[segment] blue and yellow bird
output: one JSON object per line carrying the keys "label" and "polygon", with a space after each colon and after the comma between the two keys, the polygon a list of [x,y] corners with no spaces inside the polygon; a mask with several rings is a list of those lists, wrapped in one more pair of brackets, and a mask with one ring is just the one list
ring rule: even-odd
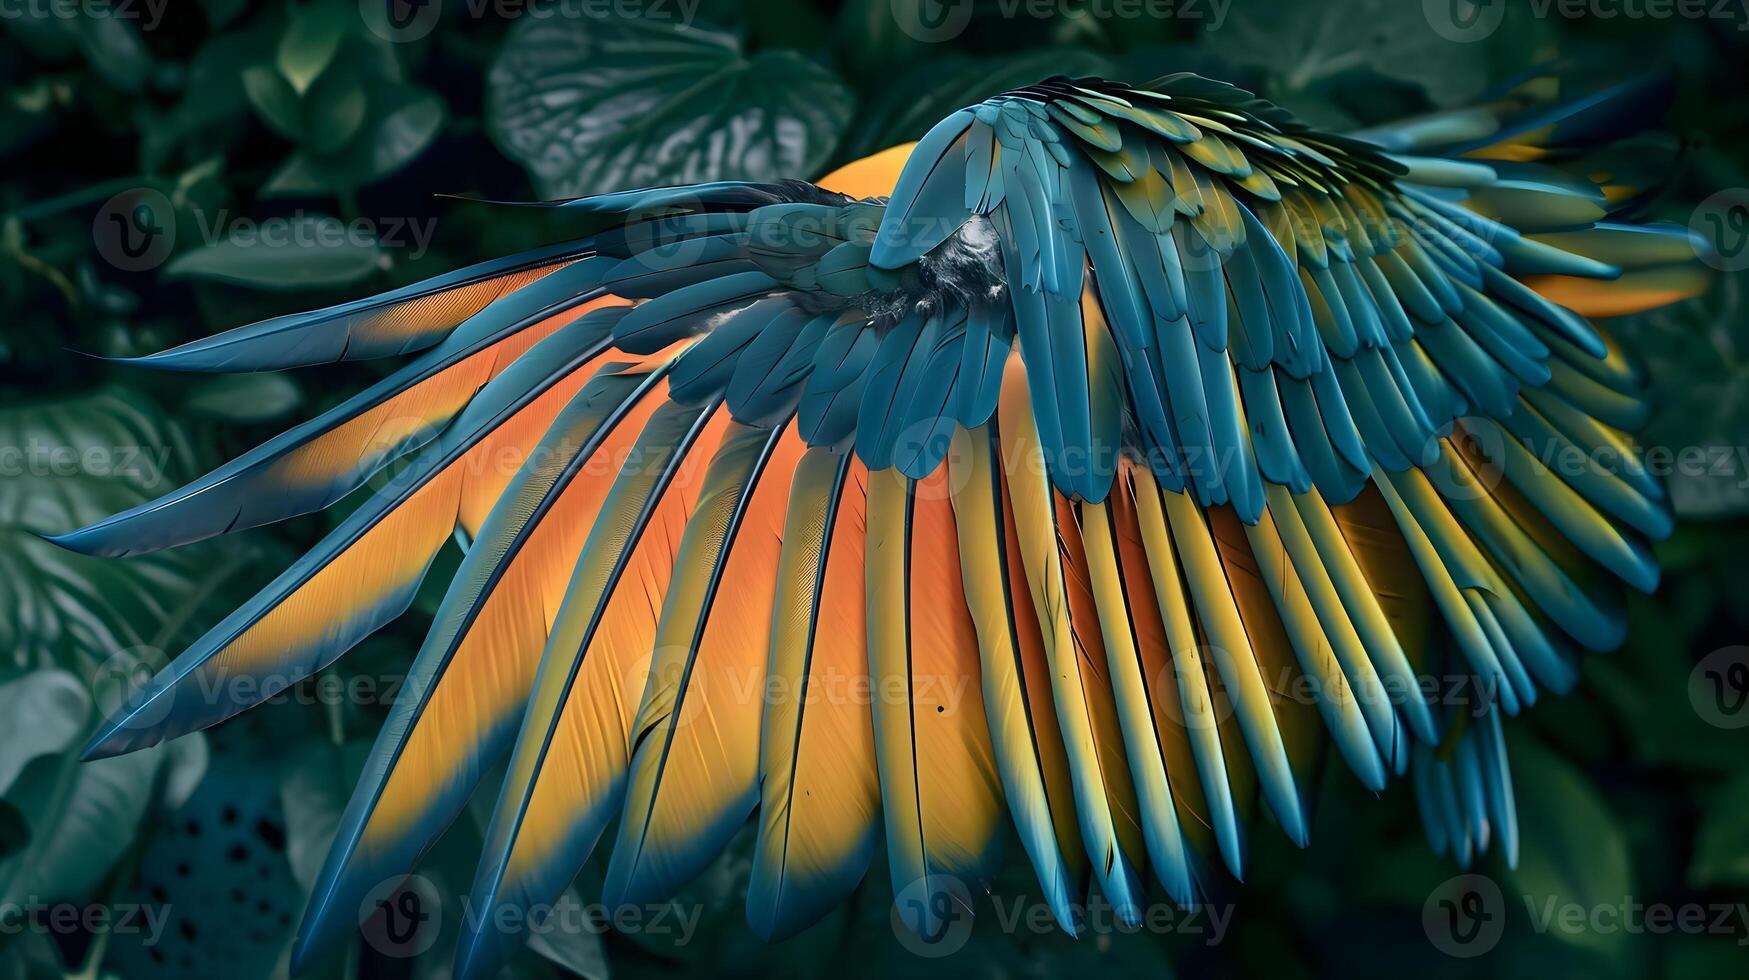
{"label": "blue and yellow bird", "polygon": [[1703,290],[1702,247],[1686,230],[1627,221],[1649,187],[1603,165],[1609,147],[1659,112],[1660,85],[1644,78],[1576,96],[1542,73],[1478,105],[1345,135],[1326,134],[1235,86],[1184,73],[1138,85],[1055,77],[954,112],[923,136],[813,182],[721,182],[620,192],[543,205],[574,221],[575,239],[316,312],[278,317],[136,360],[163,370],[242,373],[405,355],[405,366],[365,391],[167,496],[55,539],[78,552],[121,557],[315,512],[364,487],[366,499],[319,544],[158,674],[99,729],[87,755],[126,753],[217,723],[324,667],[407,608],[440,547],[458,535],[467,548],[344,816],[298,937],[300,960],[351,933],[369,891],[410,872],[491,771],[505,770],[476,877],[456,975],[488,977],[524,936],[492,927],[495,912],[551,903],[607,835],[606,904],[659,902],[701,871],[750,820],[757,840],[745,914],[761,937],[794,935],[846,898],[883,847],[902,921],[926,936],[995,870],[1010,823],[1062,928],[1074,933],[1091,888],[1132,918],[1155,887],[1184,904],[1244,870],[1260,811],[1297,845],[1308,842],[1319,763],[1331,750],[1369,791],[1408,775],[1434,848],[1464,862],[1491,846],[1517,854],[1513,794],[1500,719],[1576,683],[1579,655],[1623,640],[1622,585],[1651,591],[1660,574],[1648,544],[1672,530],[1665,490],[1626,450],[1647,409],[1636,367],[1587,318],[1648,309]]}

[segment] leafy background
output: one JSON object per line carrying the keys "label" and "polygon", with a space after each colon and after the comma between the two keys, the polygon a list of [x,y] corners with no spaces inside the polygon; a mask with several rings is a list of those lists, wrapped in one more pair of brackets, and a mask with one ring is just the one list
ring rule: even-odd
{"label": "leafy background", "polygon": [[[1057,72],[1140,80],[1185,68],[1245,83],[1325,126],[1350,127],[1468,99],[1532,63],[1556,57],[1607,70],[1668,64],[1680,86],[1669,128],[1684,144],[1683,163],[1653,211],[1683,223],[1714,190],[1749,187],[1745,19],[1562,17],[1504,0],[1505,26],[1480,43],[1453,43],[1431,30],[1425,5],[1397,0],[1246,0],[1166,4],[1178,17],[1101,16],[1124,8],[1083,4],[945,6],[937,0],[704,0],[688,25],[676,1],[621,5],[648,18],[539,16],[553,5],[429,0],[411,5],[414,29],[399,35],[369,0],[181,0],[166,6],[44,3],[7,5],[0,41],[0,446],[17,449],[0,487],[0,978],[267,976],[285,972],[285,949],[362,754],[385,714],[379,691],[409,662],[438,594],[282,702],[151,752],[79,767],[72,755],[116,689],[199,634],[333,524],[324,514],[166,554],[105,562],[62,553],[38,539],[153,497],[381,375],[376,365],[230,378],[161,377],[94,358],[149,352],[246,321],[360,295],[542,241],[541,226],[437,195],[523,199],[717,177],[805,176],[918,134],[955,106]],[[1694,977],[1744,973],[1749,924],[1715,936],[1534,929],[1522,896],[1591,904],[1733,904],[1749,894],[1749,734],[1706,704],[1697,665],[1749,659],[1749,589],[1742,585],[1749,507],[1740,457],[1721,471],[1672,478],[1682,524],[1659,549],[1669,572],[1657,597],[1634,599],[1627,649],[1588,661],[1582,689],[1511,724],[1525,858],[1514,872],[1493,855],[1477,869],[1504,889],[1504,939],[1475,961],[1439,953],[1422,921],[1430,895],[1459,869],[1428,854],[1406,789],[1374,801],[1343,777],[1326,781],[1311,849],[1301,854],[1265,831],[1223,943],[1202,934],[1111,936],[1002,935],[985,915],[962,951],[933,961],[907,954],[888,929],[886,876],[877,868],[851,904],[797,940],[765,947],[740,923],[746,849],[735,850],[682,898],[706,911],[691,943],[638,934],[552,936],[516,961],[519,976],[663,976],[691,972],[1052,976],[1083,968],[1294,977],[1568,973]],[[1705,298],[1615,326],[1650,368],[1660,407],[1646,438],[1655,445],[1741,446],[1749,434],[1749,283],[1738,273]],[[29,902],[64,902],[105,909],[139,902],[169,910],[159,943],[122,930],[21,928]],[[314,967],[317,975],[445,977],[456,924],[453,900],[431,953],[400,960],[362,943]],[[442,894],[466,890],[479,829],[463,819],[423,869]],[[151,218],[162,253],[136,263],[105,230],[114,213]],[[306,247],[269,248],[235,231],[275,217],[306,233],[355,228]],[[947,44],[918,39],[944,12],[965,27]],[[1016,863],[998,893],[1024,893],[1028,873]]]}

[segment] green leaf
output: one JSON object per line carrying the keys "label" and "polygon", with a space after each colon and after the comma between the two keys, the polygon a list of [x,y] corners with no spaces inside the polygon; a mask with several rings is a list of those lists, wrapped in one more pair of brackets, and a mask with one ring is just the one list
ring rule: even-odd
{"label": "green leaf", "polygon": [[236,228],[224,241],[180,255],[165,267],[165,277],[228,283],[262,289],[291,290],[340,287],[360,282],[386,266],[387,260],[373,238],[361,230],[328,216],[302,214]]}
{"label": "green leaf", "polygon": [[328,66],[357,17],[356,5],[324,1],[306,5],[299,11],[281,38],[277,55],[277,63],[281,72],[297,93],[303,93]]}
{"label": "green leaf", "polygon": [[[601,936],[595,932],[577,929],[554,929],[531,935],[528,943],[529,949],[553,963],[587,980],[609,980],[611,973],[606,951]],[[563,901],[568,907],[583,907],[583,900],[572,890]]]}
{"label": "green leaf", "polygon": [[146,47],[134,20],[115,16],[90,16],[79,19],[83,46],[87,59],[94,71],[111,84],[129,93],[141,91],[154,66],[153,59]]}
{"label": "green leaf", "polygon": [[267,66],[253,66],[243,71],[242,80],[248,99],[264,122],[279,135],[289,140],[298,141],[302,139],[304,127],[300,98],[288,80],[277,69]]}
{"label": "green leaf", "polygon": [[529,171],[543,197],[567,197],[634,187],[715,180],[818,177],[852,114],[852,92],[831,72],[793,51],[771,50],[748,56],[732,36],[673,23],[580,16],[560,18],[525,18],[513,28],[488,78],[488,127],[496,143]]}
{"label": "green leaf", "polygon": [[0,446],[17,451],[5,460],[14,468],[0,484],[0,654],[19,667],[64,666],[83,676],[98,664],[116,656],[185,639],[191,622],[186,610],[205,599],[213,575],[235,576],[236,566],[213,562],[213,550],[202,545],[121,560],[78,555],[42,539],[41,535],[65,532],[143,503],[170,490],[207,462],[196,456],[183,431],[146,399],[122,389],[106,388],[63,401],[40,397],[26,406],[0,409]]}
{"label": "green leaf", "polygon": [[303,141],[309,149],[319,154],[328,154],[340,151],[357,136],[365,120],[368,108],[367,91],[359,72],[348,64],[336,63],[320,76],[305,95],[303,109]]}
{"label": "green leaf", "polygon": [[351,142],[334,154],[324,155],[306,150],[295,153],[262,189],[265,196],[320,195],[349,190],[387,176],[409,163],[429,146],[443,125],[447,109],[440,98],[411,86],[378,87],[371,91],[366,121]]}
{"label": "green leaf", "polygon": [[280,795],[286,821],[286,855],[294,877],[308,895],[313,889],[371,747],[370,742],[359,740],[337,746],[325,741],[303,747],[288,762],[282,776]]}
{"label": "green leaf", "polygon": [[[1597,931],[1590,927],[1592,909],[1621,908],[1634,897],[1633,876],[1627,840],[1609,807],[1585,774],[1531,738],[1513,737],[1510,746],[1521,836],[1520,864],[1511,877],[1523,894],[1533,920],[1547,917],[1546,928],[1551,935],[1570,944],[1608,952],[1618,950],[1625,936],[1621,930]],[[1574,909],[1583,910],[1580,928],[1563,928],[1562,912]]]}
{"label": "green leaf", "polygon": [[1740,448],[1749,426],[1749,271],[1720,276],[1708,293],[1669,307],[1610,321],[1608,327],[1646,365],[1650,378],[1648,394],[1655,412],[1637,441],[1664,454],[1661,465],[1676,513],[1688,519],[1716,519],[1749,513],[1749,467]]}
{"label": "green leaf", "polygon": [[172,812],[180,808],[189,798],[206,775],[210,758],[207,736],[203,731],[181,736],[165,744],[164,770],[160,780],[161,790],[159,804],[163,811]]}
{"label": "green leaf", "polygon": [[1738,774],[1719,790],[1707,806],[1697,836],[1694,856],[1688,874],[1689,882],[1696,887],[1724,886],[1739,887],[1749,884],[1749,770]]}
{"label": "green leaf", "polygon": [[282,16],[277,9],[263,10],[238,29],[210,38],[201,45],[187,64],[181,100],[166,110],[156,112],[142,106],[139,127],[142,142],[141,165],[148,173],[174,168],[173,160],[190,160],[225,148],[240,127],[238,117],[249,111],[251,103],[242,76],[246,69],[264,64],[277,75],[272,67]]}
{"label": "green leaf", "polygon": [[246,374],[220,376],[201,380],[192,387],[185,404],[191,412],[218,420],[250,424],[271,421],[287,415],[302,403],[303,396],[295,381],[288,374],[275,372],[259,372]]}
{"label": "green leaf", "polygon": [[0,863],[0,920],[29,902],[86,899],[130,846],[153,801],[157,778],[167,755],[163,745],[134,753],[82,763],[72,754],[41,757],[29,764],[0,803],[19,812],[30,829],[29,844]]}
{"label": "green leaf", "polygon": [[40,669],[0,685],[0,742],[5,748],[0,754],[0,793],[6,793],[26,765],[40,756],[58,753],[68,749],[85,728],[91,708],[90,698],[83,683],[71,673],[56,669]]}

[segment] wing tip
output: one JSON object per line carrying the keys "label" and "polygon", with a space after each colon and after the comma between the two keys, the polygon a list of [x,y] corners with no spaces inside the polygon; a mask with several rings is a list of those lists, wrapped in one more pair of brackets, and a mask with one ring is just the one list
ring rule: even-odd
{"label": "wing tip", "polygon": [[126,746],[117,741],[118,723],[112,720],[105,723],[87,742],[80,751],[79,762],[91,762],[124,754],[142,746]]}
{"label": "wing tip", "polygon": [[124,512],[60,534],[44,534],[36,535],[43,541],[70,552],[91,557],[124,557],[143,549],[132,546],[119,540],[116,532],[124,527],[126,514]]}

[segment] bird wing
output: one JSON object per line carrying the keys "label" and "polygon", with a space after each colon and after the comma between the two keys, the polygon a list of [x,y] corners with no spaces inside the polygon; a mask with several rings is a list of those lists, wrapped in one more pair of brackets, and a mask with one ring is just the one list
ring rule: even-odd
{"label": "bird wing", "polygon": [[[1610,195],[1562,165],[1609,144],[1640,87],[1560,103],[1524,96],[1349,137],[1318,133],[1241,89],[1183,74],[1138,87],[1056,78],[955,112],[913,149],[889,200],[855,200],[800,181],[662,187],[554,203],[591,229],[577,240],[325,311],[251,325],[144,360],[182,370],[256,370],[417,351],[407,367],[333,410],[160,500],[56,539],[72,549],[120,556],[314,511],[367,484],[369,499],[302,559],[172,663],[101,727],[90,755],[134,750],[218,722],[320,668],[407,607],[434,554],[458,528],[469,545],[348,808],[300,933],[299,958],[350,931],[370,889],[410,870],[496,766],[508,765],[486,838],[458,975],[484,976],[525,937],[488,924],[552,900],[614,825],[607,902],[657,901],[703,868],[758,811],[748,919],[768,939],[800,931],[852,891],[884,840],[901,920],[928,936],[995,870],[1002,822],[1010,820],[1058,921],[1071,932],[1091,881],[1128,919],[1139,916],[1149,873],[1180,903],[1206,895],[1220,866],[1240,876],[1258,809],[1303,845],[1325,745],[1371,790],[1410,768],[1431,841],[1466,861],[1496,837],[1517,849],[1500,718],[1575,683],[1577,650],[1613,647],[1623,634],[1619,584],[1650,590],[1658,574],[1646,541],[1671,529],[1663,488],[1633,460],[1625,433],[1645,417],[1639,377],[1620,350],[1580,315],[1654,306],[1702,288],[1686,233],[1624,222]],[[1620,465],[1550,468],[1570,456]]]}

